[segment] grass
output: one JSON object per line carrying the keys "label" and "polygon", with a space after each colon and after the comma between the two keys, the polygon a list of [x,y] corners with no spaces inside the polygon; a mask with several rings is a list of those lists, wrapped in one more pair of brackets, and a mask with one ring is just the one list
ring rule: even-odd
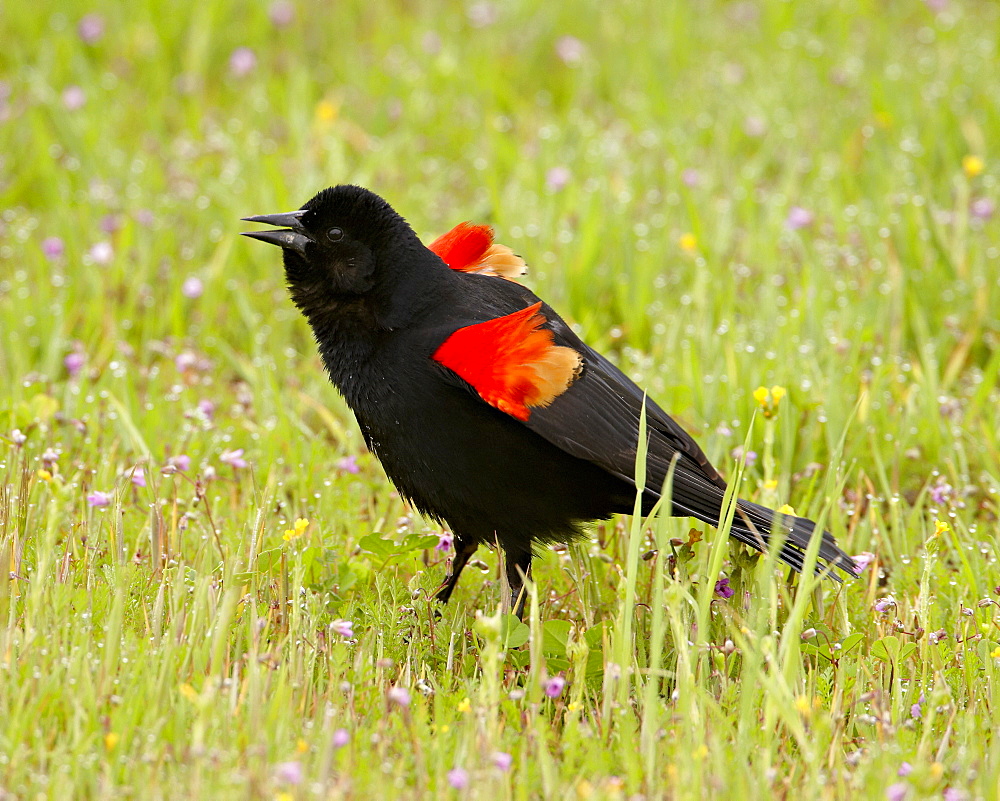
{"label": "grass", "polygon": [[[120,4],[5,4],[0,69],[0,554],[11,576],[0,584],[0,797],[283,798],[343,797],[594,798],[824,797],[992,798],[1000,781],[997,521],[1000,478],[1000,237],[997,226],[997,5],[987,2],[520,3],[296,4],[288,25],[274,25],[264,7],[205,0],[183,9],[153,1]],[[542,555],[525,626],[499,615],[496,555],[484,552],[439,620],[428,597],[446,571],[434,524],[413,515],[393,492],[321,369],[306,326],[286,299],[276,252],[238,239],[239,217],[294,208],[326,184],[363,183],[387,197],[427,240],[465,218],[488,223],[533,266],[528,282],[683,421],[728,476],[738,474],[737,448],[756,453],[742,471],[741,495],[821,518],[849,552],[876,554],[858,582],[790,584],[771,559],[756,561],[691,520],[620,520],[594,527],[591,540]],[[764,420],[751,394],[759,385],[788,388],[775,416]],[[713,592],[720,568],[737,593],[727,601]],[[104,19],[101,35],[77,30],[86,13]]]}

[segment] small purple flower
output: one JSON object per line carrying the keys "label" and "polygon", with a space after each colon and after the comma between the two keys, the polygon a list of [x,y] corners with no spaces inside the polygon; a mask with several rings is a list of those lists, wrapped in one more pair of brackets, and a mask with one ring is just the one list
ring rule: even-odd
{"label": "small purple flower", "polygon": [[303,779],[303,770],[300,761],[289,761],[280,763],[275,766],[275,775],[278,781],[286,784],[297,785],[301,783]]}
{"label": "small purple flower", "polygon": [[690,188],[693,188],[699,186],[701,182],[701,174],[697,169],[691,168],[686,168],[681,174],[681,180],[684,185]]}
{"label": "small purple flower", "polygon": [[268,16],[272,25],[277,28],[283,28],[288,26],[294,21],[295,15],[295,6],[287,0],[278,0],[271,4],[268,10]]}
{"label": "small purple flower", "polygon": [[452,788],[461,790],[467,787],[469,780],[469,776],[467,771],[459,767],[456,767],[447,773],[447,779],[448,783]]}
{"label": "small purple flower", "polygon": [[924,0],[926,5],[931,11],[938,12],[944,11],[949,4],[949,0]]}
{"label": "small purple flower", "polygon": [[337,469],[347,473],[356,474],[360,473],[360,468],[354,455],[349,455],[337,461],[336,465]]}
{"label": "small purple flower", "polygon": [[134,469],[131,474],[131,482],[134,486],[141,487],[146,487],[146,477],[144,468],[140,466]]}
{"label": "small purple flower", "polygon": [[98,508],[108,507],[112,501],[112,497],[111,493],[95,490],[86,496],[86,500],[91,507]]}
{"label": "small purple flower", "polygon": [[913,769],[911,764],[905,761],[901,763],[897,773],[898,776],[903,777],[909,776]]}
{"label": "small purple flower", "polygon": [[897,782],[888,787],[886,791],[886,797],[887,801],[903,801],[908,792],[908,784],[904,782]]}
{"label": "small purple flower", "polygon": [[196,354],[189,350],[185,350],[175,356],[175,366],[178,371],[182,373],[195,368],[198,363],[198,358]]}
{"label": "small purple flower", "polygon": [[566,683],[565,679],[561,676],[555,676],[547,680],[544,686],[545,695],[550,698],[556,698],[561,695]]}
{"label": "small purple flower", "polygon": [[178,454],[167,459],[167,465],[174,468],[180,472],[187,472],[190,468],[191,461],[189,456],[182,454]]}
{"label": "small purple flower", "polygon": [[408,707],[410,703],[410,693],[405,687],[399,686],[394,686],[387,692],[387,698],[391,704],[404,708]]}
{"label": "small purple flower", "polygon": [[942,477],[938,477],[937,482],[928,490],[928,495],[934,505],[941,506],[947,506],[954,493],[954,488]]}
{"label": "small purple flower", "polygon": [[565,35],[558,39],[555,46],[556,52],[559,58],[567,65],[576,65],[583,61],[586,54],[586,47],[580,39],[570,35]]}
{"label": "small purple flower", "polygon": [[93,263],[100,266],[107,266],[114,260],[114,251],[112,245],[106,241],[99,241],[90,247],[88,254]]}
{"label": "small purple flower", "polygon": [[86,44],[91,45],[96,43],[103,36],[105,28],[105,24],[103,19],[100,15],[91,13],[84,16],[80,21],[77,28],[80,39]]}
{"label": "small purple flower", "polygon": [[714,590],[716,595],[724,599],[729,599],[735,594],[735,590],[730,585],[730,580],[728,577],[724,577],[716,582]]}
{"label": "small purple flower", "polygon": [[333,732],[332,739],[332,744],[334,748],[340,748],[348,744],[350,740],[350,734],[345,728],[338,728]]}
{"label": "small purple flower", "polygon": [[857,572],[860,573],[867,569],[876,559],[876,555],[871,552],[862,552],[852,557],[857,569]]}
{"label": "small purple flower", "polygon": [[81,87],[74,85],[65,89],[62,94],[62,100],[65,108],[70,111],[81,109],[86,102],[86,95]]}
{"label": "small purple flower", "polygon": [[50,447],[45,450],[42,455],[41,458],[43,465],[46,469],[53,470],[55,467],[60,455],[59,451]]}
{"label": "small purple flower", "polygon": [[494,767],[503,772],[508,771],[511,767],[513,762],[513,758],[511,754],[497,751],[493,754],[492,759]]}
{"label": "small purple flower", "polygon": [[257,62],[257,58],[253,50],[247,47],[240,47],[232,52],[229,61],[229,66],[230,74],[238,78],[244,77],[250,73],[256,68]]}
{"label": "small purple flower", "polygon": [[571,179],[571,174],[569,169],[564,166],[558,166],[550,168],[547,172],[545,180],[547,188],[551,191],[558,191],[564,188],[568,184]]}
{"label": "small purple flower", "polygon": [[142,226],[146,228],[151,227],[155,221],[155,216],[151,210],[147,209],[140,209],[135,212],[135,220]]}
{"label": "small purple flower", "polygon": [[20,447],[27,441],[27,437],[20,429],[14,428],[9,436],[15,446]]}
{"label": "small purple flower", "polygon": [[219,461],[230,466],[235,469],[239,469],[246,468],[249,464],[243,457],[244,449],[240,448],[234,450],[222,452],[219,456]]}
{"label": "small purple flower", "polygon": [[119,230],[122,224],[120,216],[116,214],[108,214],[103,216],[100,222],[100,229],[105,233],[112,234]]}
{"label": "small purple flower", "polygon": [[928,636],[929,641],[934,644],[937,644],[947,639],[949,635],[948,634],[945,629],[942,628],[938,630],[930,633]]}
{"label": "small purple flower", "polygon": [[922,719],[922,708],[920,703],[915,703],[911,705],[910,714],[912,719]]}
{"label": "small purple flower", "polygon": [[799,206],[792,206],[789,212],[785,222],[786,227],[791,230],[797,230],[810,226],[814,221],[814,216],[811,211]]}
{"label": "small purple flower", "polygon": [[874,607],[876,612],[885,613],[896,606],[896,602],[892,596],[888,595],[876,602]]}
{"label": "small purple flower", "polygon": [[204,285],[201,279],[196,276],[189,276],[183,283],[181,289],[182,295],[189,299],[197,299],[204,293]]}
{"label": "small purple flower", "polygon": [[972,202],[970,208],[970,212],[973,217],[984,220],[989,219],[995,214],[995,204],[990,198],[979,198]]}
{"label": "small purple flower", "polygon": [[197,404],[197,410],[206,420],[211,420],[214,414],[216,407],[215,403],[207,399],[200,399]]}
{"label": "small purple flower", "polygon": [[86,358],[84,354],[78,350],[74,350],[65,356],[63,362],[70,378],[75,378],[78,376],[85,364]]}
{"label": "small purple flower", "polygon": [[954,787],[949,787],[944,790],[943,796],[944,801],[964,801],[967,797],[965,791]]}
{"label": "small purple flower", "polygon": [[744,450],[743,446],[738,446],[730,451],[730,456],[737,461],[743,460],[746,468],[750,468],[753,467],[757,460],[758,456],[756,452],[752,450]]}
{"label": "small purple flower", "polygon": [[444,553],[452,549],[454,537],[449,531],[442,531],[439,535],[439,541],[435,548],[436,551]]}
{"label": "small purple flower", "polygon": [[44,254],[49,260],[55,260],[63,256],[65,251],[64,241],[59,237],[55,236],[51,236],[44,239],[41,246]]}
{"label": "small purple flower", "polygon": [[353,629],[353,622],[348,620],[336,619],[330,625],[330,629],[339,636],[345,639],[353,639],[355,635]]}

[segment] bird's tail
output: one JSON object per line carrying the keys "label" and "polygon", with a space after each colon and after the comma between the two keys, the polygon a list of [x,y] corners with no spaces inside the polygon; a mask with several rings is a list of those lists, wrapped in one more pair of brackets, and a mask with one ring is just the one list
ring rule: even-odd
{"label": "bird's tail", "polygon": [[[772,542],[780,541],[780,549],[777,553],[778,558],[798,572],[803,570],[806,552],[816,532],[816,524],[809,519],[788,515],[778,515],[772,510],[748,501],[738,500],[729,535],[751,547],[763,552],[769,550]],[[818,573],[827,569],[827,565],[837,568],[852,577],[857,577],[859,572],[855,563],[836,543],[831,533],[823,530],[818,553],[819,560],[815,568]],[[830,571],[829,575],[837,581],[842,580],[836,572]],[[780,518],[779,528],[775,530],[775,517]]]}

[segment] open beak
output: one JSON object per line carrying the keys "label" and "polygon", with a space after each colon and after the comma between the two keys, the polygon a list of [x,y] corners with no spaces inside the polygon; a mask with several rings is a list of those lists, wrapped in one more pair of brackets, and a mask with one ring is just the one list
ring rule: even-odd
{"label": "open beak", "polygon": [[278,227],[277,230],[269,230],[246,232],[242,232],[242,235],[294,251],[305,257],[305,247],[312,241],[301,222],[301,218],[307,211],[303,209],[290,212],[267,215],[250,216],[242,219],[244,221],[267,224]]}

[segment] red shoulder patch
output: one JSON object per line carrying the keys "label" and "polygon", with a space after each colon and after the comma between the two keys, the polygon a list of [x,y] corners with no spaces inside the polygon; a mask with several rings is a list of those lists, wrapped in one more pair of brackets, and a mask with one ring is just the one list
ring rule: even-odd
{"label": "red shoulder patch", "polygon": [[437,255],[453,270],[499,276],[511,279],[521,275],[525,272],[526,266],[523,260],[514,254],[510,248],[493,242],[493,230],[489,226],[463,222],[436,239],[427,247]]}
{"label": "red shoulder patch", "polygon": [[433,355],[434,360],[451,370],[473,386],[485,402],[521,421],[529,420],[531,407],[545,407],[568,388],[579,374],[583,357],[572,348],[555,345],[552,332],[541,327],[547,321],[539,312],[541,301],[523,310],[495,319],[458,329],[441,344]]}

